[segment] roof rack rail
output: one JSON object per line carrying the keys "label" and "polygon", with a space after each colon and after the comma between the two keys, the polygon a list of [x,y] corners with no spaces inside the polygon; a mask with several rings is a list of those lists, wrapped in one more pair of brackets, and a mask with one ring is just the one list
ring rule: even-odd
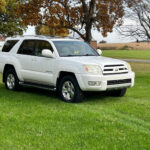
{"label": "roof rack rail", "polygon": [[76,39],[74,37],[68,36],[59,36],[55,35],[57,36],[53,35],[46,36],[42,35],[36,35],[40,37],[41,36],[42,37],[54,39],[52,38],[58,38],[71,39]]}
{"label": "roof rack rail", "polygon": [[12,36],[12,38],[23,37],[21,38],[26,37],[33,37],[46,38],[52,39],[57,38],[71,39],[76,39],[76,38],[69,36],[66,37],[62,36],[56,36],[52,35],[48,36],[42,35],[14,35],[16,36]]}
{"label": "roof rack rail", "polygon": [[16,36],[12,36],[12,38],[21,37],[46,37],[42,35],[14,35]]}

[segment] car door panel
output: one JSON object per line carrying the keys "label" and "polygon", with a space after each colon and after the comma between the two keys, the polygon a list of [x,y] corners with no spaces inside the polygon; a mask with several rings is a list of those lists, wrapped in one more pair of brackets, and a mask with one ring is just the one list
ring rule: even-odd
{"label": "car door panel", "polygon": [[49,85],[52,85],[53,83],[53,75],[54,65],[55,59],[52,58],[38,57],[33,60],[35,61],[32,61],[32,68],[34,76],[34,81],[38,83]]}
{"label": "car door panel", "polygon": [[43,57],[42,54],[42,50],[45,49],[52,49],[52,48],[49,42],[48,41],[38,40],[36,42],[35,50],[36,56],[33,57],[32,62],[32,69],[34,76],[34,82],[47,85],[51,85],[55,84],[53,82],[53,74],[54,74],[53,72],[54,68],[55,58],[51,58]]}
{"label": "car door panel", "polygon": [[17,56],[16,56],[20,63],[21,67],[20,72],[24,81],[33,81],[34,79],[34,74],[32,64],[34,57],[35,59],[34,53],[35,55],[35,40],[24,40],[20,47],[18,51]]}

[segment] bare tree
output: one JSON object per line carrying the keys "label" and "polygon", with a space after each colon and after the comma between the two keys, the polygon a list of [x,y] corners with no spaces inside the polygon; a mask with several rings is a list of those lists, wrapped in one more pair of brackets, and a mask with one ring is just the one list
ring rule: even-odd
{"label": "bare tree", "polygon": [[131,25],[124,25],[117,29],[122,36],[123,34],[123,36],[138,40],[143,40],[150,41],[150,0],[133,0],[132,2],[132,6],[127,8],[126,7],[126,11],[125,20],[127,20],[131,22],[133,22],[129,24]]}

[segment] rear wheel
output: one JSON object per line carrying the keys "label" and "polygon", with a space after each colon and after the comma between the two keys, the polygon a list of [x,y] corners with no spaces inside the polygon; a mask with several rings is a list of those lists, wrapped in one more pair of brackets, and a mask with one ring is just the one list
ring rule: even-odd
{"label": "rear wheel", "polygon": [[14,91],[18,90],[20,86],[19,85],[19,80],[16,73],[14,69],[12,69],[8,70],[5,74],[5,78],[4,82],[5,80],[5,85],[8,90],[10,90]]}
{"label": "rear wheel", "polygon": [[127,89],[126,88],[118,90],[110,91],[110,95],[116,97],[121,97],[125,96]]}
{"label": "rear wheel", "polygon": [[63,101],[71,103],[72,102],[81,102],[83,99],[83,93],[80,88],[75,78],[76,77],[74,77],[70,75],[63,77],[60,82],[59,87],[59,94],[61,97]]}

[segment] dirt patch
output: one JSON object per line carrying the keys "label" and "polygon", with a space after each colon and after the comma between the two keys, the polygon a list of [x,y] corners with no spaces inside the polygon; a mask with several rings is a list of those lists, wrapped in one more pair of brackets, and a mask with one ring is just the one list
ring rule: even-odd
{"label": "dirt patch", "polygon": [[142,42],[138,43],[104,43],[98,44],[98,48],[102,49],[103,50],[150,50],[150,42]]}

